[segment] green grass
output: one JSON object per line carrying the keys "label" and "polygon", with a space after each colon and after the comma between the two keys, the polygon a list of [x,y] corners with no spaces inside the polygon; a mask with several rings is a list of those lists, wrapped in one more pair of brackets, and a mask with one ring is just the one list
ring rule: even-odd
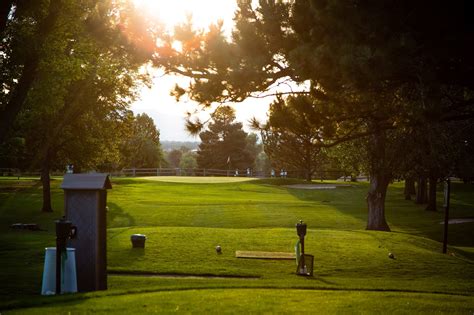
{"label": "green grass", "polygon": [[[45,246],[54,246],[53,220],[62,216],[63,194],[59,188],[60,178],[55,178],[52,184],[54,213],[39,213],[41,186],[33,179],[0,179],[0,295],[6,298],[0,302],[0,310],[16,310],[20,313],[108,312],[121,313],[152,312],[293,312],[298,311],[392,313],[402,312],[469,313],[474,312],[474,223],[450,225],[450,255],[443,255],[441,249],[443,212],[428,212],[411,201],[403,201],[403,185],[397,182],[389,187],[386,216],[393,233],[365,231],[367,183],[356,183],[351,187],[332,190],[307,190],[291,189],[284,186],[300,181],[275,179],[158,177],[154,178],[114,178],[108,196],[108,253],[109,287],[107,291],[51,297],[39,297]],[[300,218],[306,221],[309,227],[306,243],[306,251],[315,256],[315,275],[311,279],[294,275],[295,261],[240,259],[234,257],[235,250],[292,251],[297,237],[294,225]],[[454,182],[451,217],[474,217],[474,186]],[[45,230],[37,232],[12,230],[7,227],[16,222],[36,222]],[[257,279],[225,278],[161,278],[166,274],[189,275],[251,276]],[[142,233],[148,236],[145,250],[131,248],[130,237],[132,233]],[[214,251],[217,244],[222,246],[223,252],[220,256]],[[395,255],[395,260],[388,257],[389,251]]]}
{"label": "green grass", "polygon": [[[64,303],[60,310],[56,307],[52,306],[28,310],[28,314],[87,313],[106,313],[123,314],[138,313],[142,314],[159,313],[173,313],[180,312],[204,314],[209,313],[301,313],[354,313],[391,314],[395,313],[406,314],[426,313],[443,314],[470,314],[473,310],[471,297],[435,294],[384,292],[348,291],[322,291],[287,289],[229,289],[225,290],[215,289],[202,290],[166,291],[120,296],[120,308],[116,307],[117,297],[113,296],[83,301],[75,301]],[[12,312],[12,314],[24,314],[25,309]],[[243,301],[252,301],[244,304]]]}

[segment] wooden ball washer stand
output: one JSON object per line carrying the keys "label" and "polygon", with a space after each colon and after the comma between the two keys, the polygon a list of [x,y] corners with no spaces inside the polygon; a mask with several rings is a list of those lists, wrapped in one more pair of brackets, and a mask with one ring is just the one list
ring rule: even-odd
{"label": "wooden ball washer stand", "polygon": [[[304,247],[304,238],[306,234],[307,230],[307,226],[301,219],[300,222],[296,224],[297,235],[299,236],[299,241],[296,245],[296,255],[297,267],[296,274],[303,276],[313,276],[313,266],[314,256],[305,254]],[[301,251],[299,251],[299,247],[301,247]]]}

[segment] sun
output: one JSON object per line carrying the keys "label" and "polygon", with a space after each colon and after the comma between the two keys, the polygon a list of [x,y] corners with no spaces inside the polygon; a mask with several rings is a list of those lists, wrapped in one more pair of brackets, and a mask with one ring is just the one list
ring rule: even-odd
{"label": "sun", "polygon": [[133,0],[134,4],[140,9],[144,10],[149,14],[165,25],[168,29],[172,29],[176,25],[185,21],[190,14],[193,22],[196,28],[205,28],[212,23],[222,20],[224,23],[224,28],[230,29],[232,25],[232,19],[237,8],[236,0]]}

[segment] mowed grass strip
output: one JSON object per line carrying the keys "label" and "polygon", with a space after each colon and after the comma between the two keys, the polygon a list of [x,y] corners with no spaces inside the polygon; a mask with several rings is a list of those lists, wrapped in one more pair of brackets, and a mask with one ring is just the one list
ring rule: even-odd
{"label": "mowed grass strip", "polygon": [[[352,187],[328,190],[303,190],[284,187],[301,181],[274,179],[261,180],[221,179],[215,183],[200,179],[184,179],[179,183],[177,179],[164,177],[159,180],[138,178],[113,178],[113,189],[108,192],[108,265],[110,271],[123,274],[109,275],[109,291],[57,297],[39,297],[45,246],[54,246],[54,220],[63,215],[63,193],[59,186],[61,178],[52,180],[53,213],[40,213],[41,187],[36,181],[0,180],[0,293],[5,299],[0,304],[0,309],[31,305],[58,303],[55,313],[66,303],[77,305],[83,303],[85,312],[94,300],[116,295],[117,303],[111,309],[117,310],[119,304],[129,299],[128,293],[201,289],[275,289],[361,290],[365,291],[382,290],[395,291],[392,303],[397,302],[395,296],[400,295],[400,303],[404,300],[401,292],[467,294],[472,298],[474,285],[474,222],[450,225],[450,255],[441,254],[443,212],[425,212],[423,207],[403,199],[403,183],[392,184],[389,190],[386,213],[393,233],[365,231],[367,183],[354,183]],[[300,218],[308,223],[307,253],[315,255],[315,276],[311,278],[298,277],[294,274],[296,267],[293,261],[252,260],[234,258],[235,250],[292,251],[297,238],[294,225]],[[452,217],[473,217],[474,197],[472,185],[453,184]],[[162,274],[193,275],[252,276],[258,279],[215,279],[159,278]],[[46,231],[19,231],[8,229],[9,225],[16,222],[37,223]],[[142,233],[148,236],[145,250],[131,249],[130,237],[131,233]],[[433,298],[433,309],[425,305],[427,310],[446,310]],[[122,273],[145,273],[153,276],[126,276]],[[215,245],[222,245],[223,255],[216,255]],[[448,295],[448,304],[459,297]],[[289,302],[282,297],[281,308]],[[395,255],[395,260],[388,257],[389,251]],[[265,297],[273,301],[270,291]],[[196,312],[200,311],[200,305],[196,305]]]}
{"label": "mowed grass strip", "polygon": [[204,314],[209,313],[217,314],[226,313],[331,313],[409,314],[426,313],[443,314],[471,314],[474,310],[474,301],[472,297],[460,296],[450,296],[439,294],[404,293],[394,292],[346,291],[336,291],[281,289],[205,289],[197,290],[169,291],[127,295],[123,296],[111,296],[85,300],[73,301],[53,306],[14,310],[9,314],[73,314],[77,313],[124,314],[138,314],[187,312]]}
{"label": "mowed grass strip", "polygon": [[[232,229],[176,227],[160,227],[156,228],[139,228],[113,229],[109,231],[108,247],[109,271],[130,273],[216,275],[239,276],[253,276],[262,278],[256,285],[272,286],[279,281],[285,286],[323,287],[344,288],[372,288],[437,292],[472,293],[474,282],[472,278],[466,280],[466,274],[474,275],[474,263],[458,252],[454,252],[450,255],[442,255],[440,243],[424,238],[398,233],[387,233],[368,231],[308,230],[305,246],[307,253],[315,256],[314,265],[314,278],[295,277],[296,261],[286,260],[245,259],[235,257],[235,251],[242,250],[292,252],[297,238],[294,229]],[[131,233],[142,233],[147,235],[145,249],[132,248],[130,238]],[[222,254],[215,253],[215,245],[222,246]],[[394,254],[394,259],[389,258],[388,253]]]}
{"label": "mowed grass strip", "polygon": [[[140,225],[167,226],[193,226],[238,228],[261,227],[292,227],[300,219],[304,219],[310,225],[316,225],[331,228],[337,223],[340,228],[363,228],[365,223],[362,213],[365,188],[355,187],[351,194],[338,190],[331,193],[324,191],[307,191],[290,189],[282,186],[269,185],[261,181],[251,181],[214,184],[194,183],[180,183],[144,180],[136,180],[117,180],[113,190],[109,193],[109,226],[114,227]],[[350,211],[343,213],[338,209],[342,204],[347,205],[351,204],[356,206]],[[346,200],[349,195],[351,200]]]}
{"label": "mowed grass strip", "polygon": [[[366,228],[367,214],[367,206],[365,200],[368,187],[367,183],[351,183],[352,187],[327,190],[314,190],[294,189],[283,187],[288,184],[305,182],[294,180],[274,179],[256,180],[213,184],[203,182],[195,183],[195,178],[188,179],[181,183],[176,183],[174,177],[158,177],[159,181],[140,178],[115,178],[108,199],[109,211],[108,215],[109,227],[144,226],[193,226],[231,228],[285,227],[292,228],[297,221],[302,219],[311,227],[323,229],[360,230]],[[424,211],[425,205],[417,205],[412,201],[404,200],[403,183],[395,183],[390,186],[386,203],[386,218],[392,230],[422,236],[441,241],[443,237],[442,191],[438,192],[438,212]],[[451,218],[474,217],[474,186],[454,182],[452,190]],[[474,222],[450,225],[450,245],[474,247]],[[335,182],[328,180],[328,185]],[[226,178],[217,178],[221,181]]]}

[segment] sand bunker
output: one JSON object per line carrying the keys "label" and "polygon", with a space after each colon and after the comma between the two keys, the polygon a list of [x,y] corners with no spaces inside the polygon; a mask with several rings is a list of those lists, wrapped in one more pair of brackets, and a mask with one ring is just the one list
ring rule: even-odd
{"label": "sand bunker", "polygon": [[[474,218],[459,218],[455,219],[450,219],[448,222],[448,224],[460,224],[465,223],[474,222]],[[444,221],[443,221],[439,223],[442,224],[444,224]]]}
{"label": "sand bunker", "polygon": [[335,189],[339,187],[352,187],[351,185],[347,184],[296,184],[292,185],[287,185],[284,187],[295,189],[299,189],[316,190],[320,190]]}

